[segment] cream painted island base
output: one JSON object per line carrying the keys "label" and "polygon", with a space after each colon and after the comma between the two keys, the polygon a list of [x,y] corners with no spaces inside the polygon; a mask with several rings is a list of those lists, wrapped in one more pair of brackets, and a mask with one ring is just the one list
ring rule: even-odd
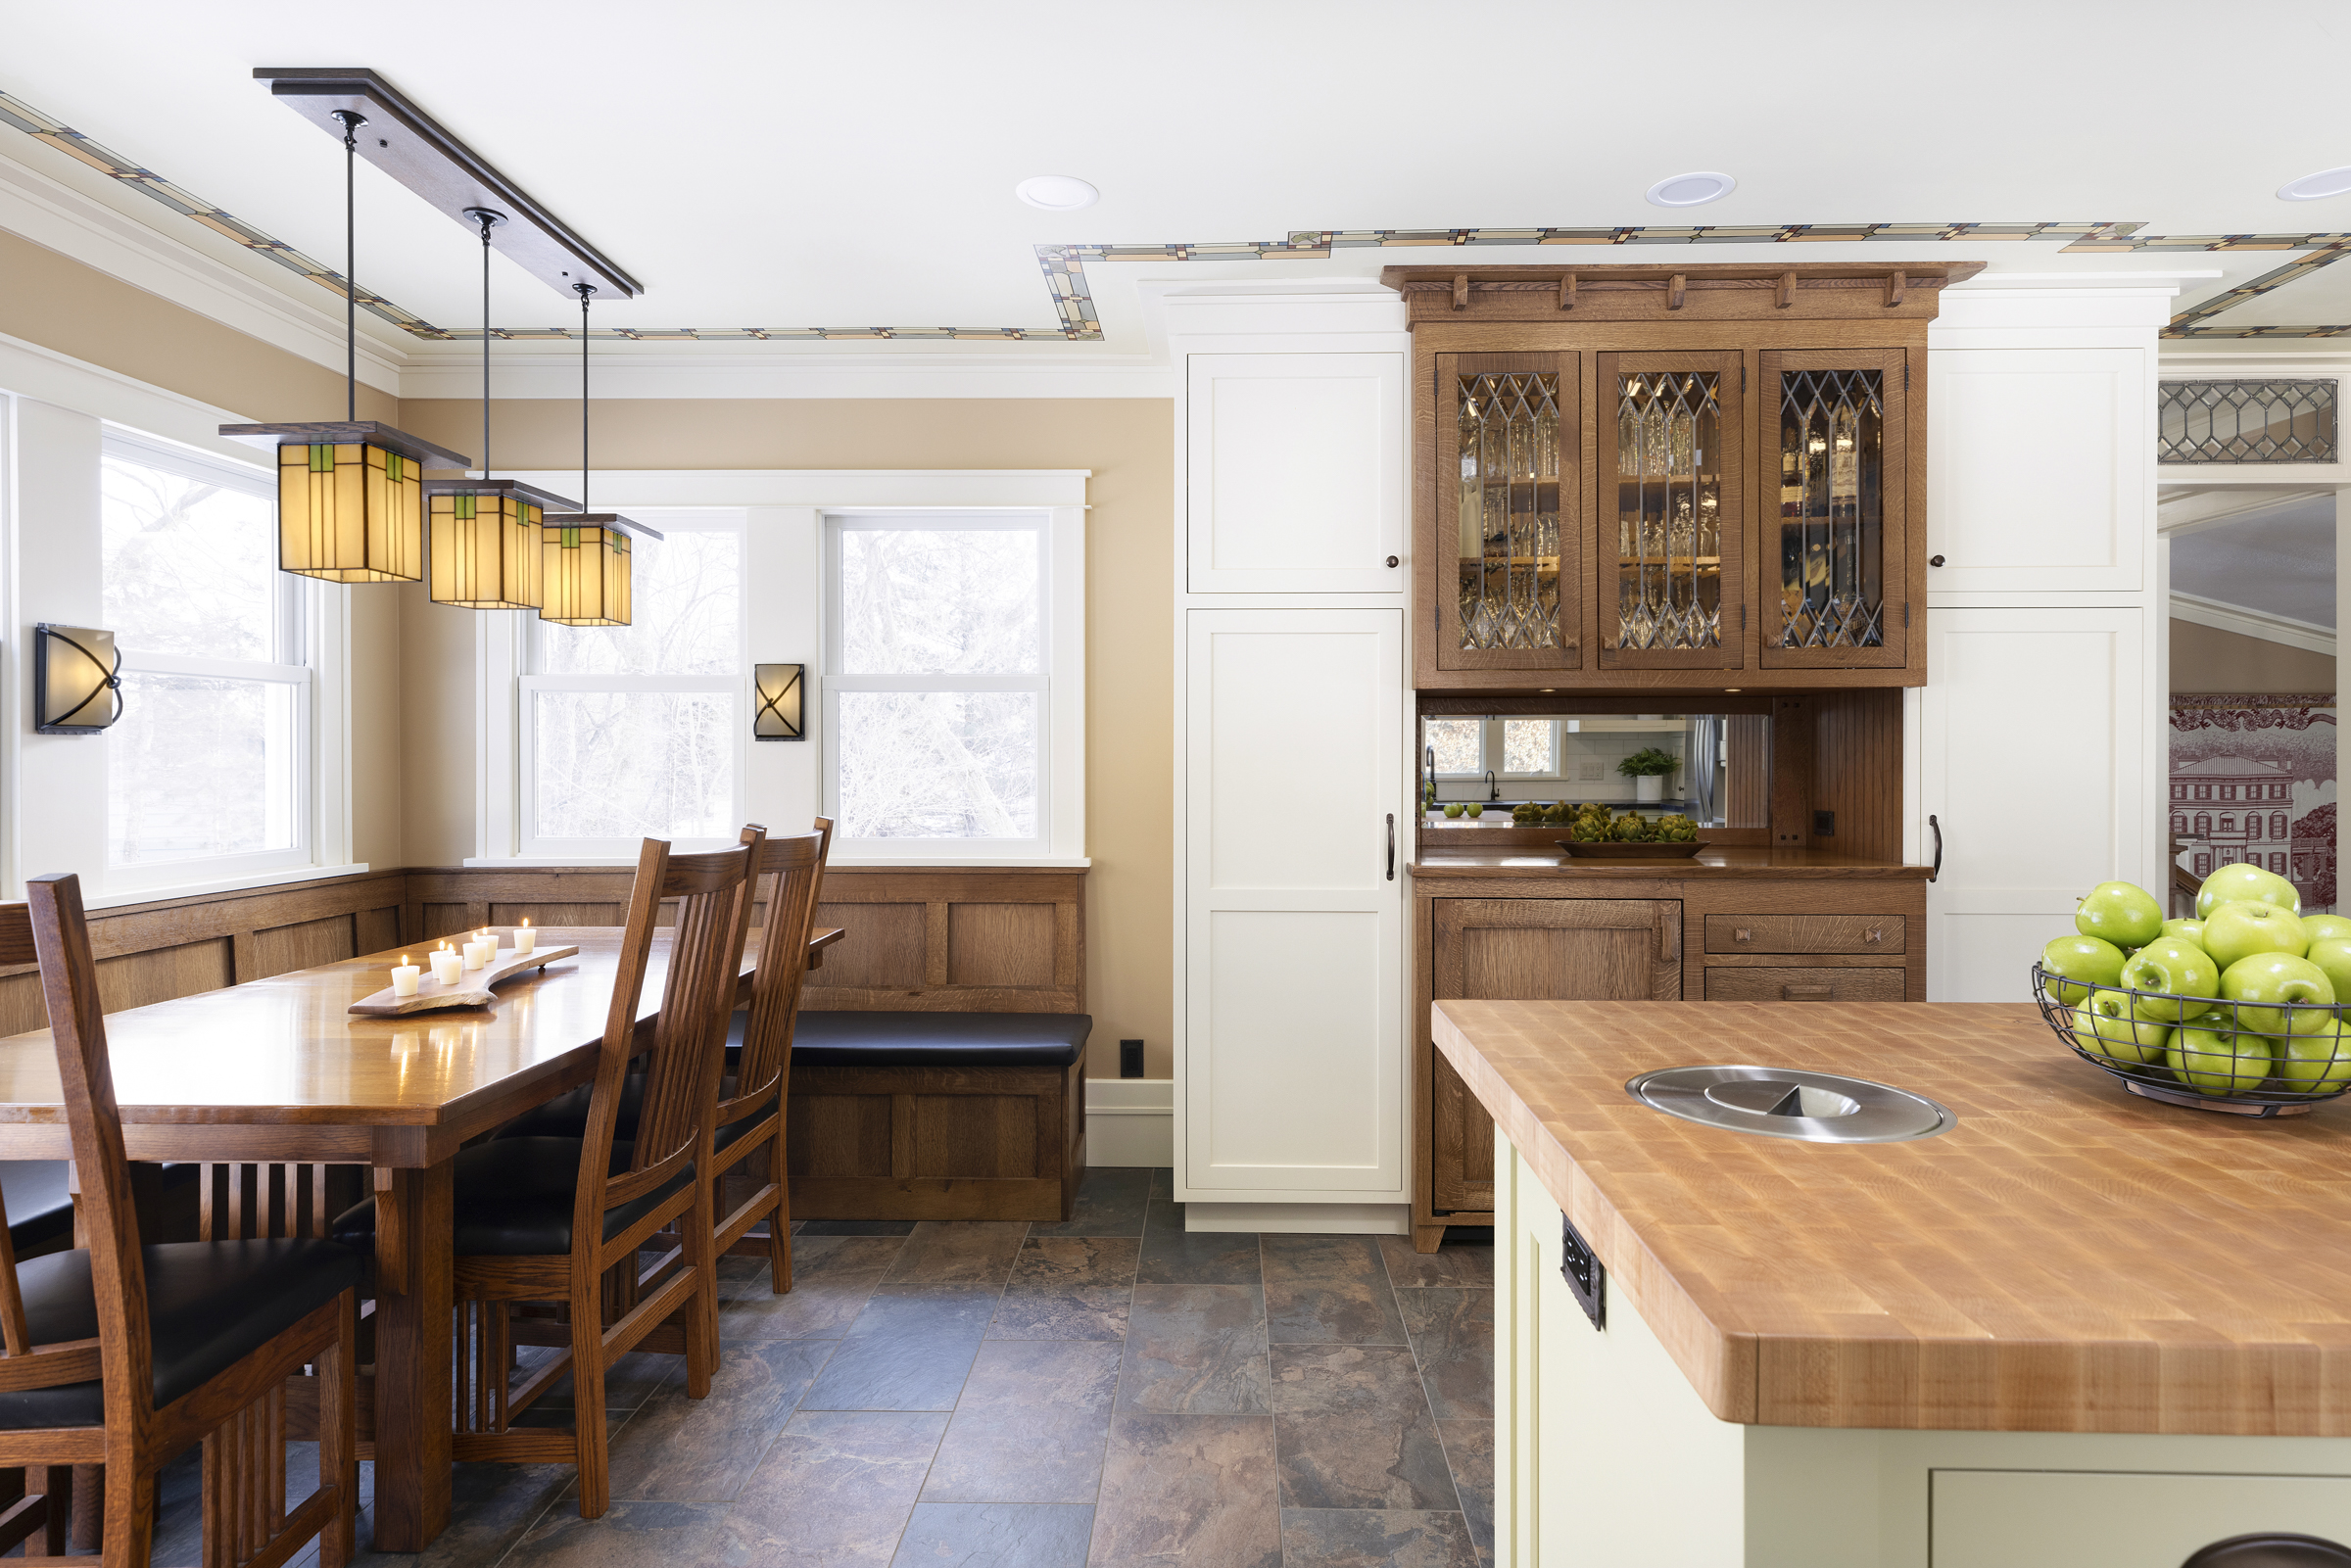
{"label": "cream painted island base", "polygon": [[1496,1561],[1508,1568],[2175,1568],[2202,1544],[2265,1529],[2351,1540],[2351,1439],[1883,1430],[1751,1425],[1720,1421],[1707,1409],[1624,1291],[1605,1286],[1605,1331],[1595,1329],[1562,1277],[1562,1213],[1506,1139],[1497,1147],[1496,1301],[1497,1394]]}

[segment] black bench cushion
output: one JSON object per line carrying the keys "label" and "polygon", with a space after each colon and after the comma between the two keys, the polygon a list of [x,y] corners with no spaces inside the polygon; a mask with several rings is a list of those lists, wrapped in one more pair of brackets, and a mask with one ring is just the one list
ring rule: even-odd
{"label": "black bench cushion", "polygon": [[[580,1139],[502,1138],[460,1150],[455,1158],[453,1250],[456,1256],[559,1256],[571,1251],[573,1208],[582,1149]],[[602,1239],[612,1239],[692,1182],[692,1165],[649,1194],[605,1212]],[[373,1248],[376,1223],[375,1201],[369,1198],[337,1217],[329,1231],[337,1242]],[[626,1168],[633,1153],[630,1144],[615,1142],[609,1169],[616,1173]]]}
{"label": "black bench cushion", "polygon": [[[312,1238],[166,1244],[143,1248],[153,1360],[153,1399],[158,1409],[199,1388],[360,1280],[361,1259],[347,1247]],[[70,1250],[22,1262],[18,1269],[31,1339],[37,1344],[94,1338],[99,1333],[88,1252]],[[93,1380],[51,1388],[0,1394],[0,1430],[103,1425],[103,1384]]]}
{"label": "black bench cushion", "polygon": [[[11,1244],[20,1258],[72,1245],[73,1203],[68,1184],[68,1161],[0,1161],[0,1198],[4,1198]],[[196,1184],[202,1165],[190,1163],[161,1164],[162,1189],[172,1193]]]}
{"label": "black bench cushion", "polygon": [[794,1066],[1069,1066],[1080,1059],[1091,1029],[1091,1016],[1075,1014],[875,1011],[801,1011],[796,1020],[792,1051]]}

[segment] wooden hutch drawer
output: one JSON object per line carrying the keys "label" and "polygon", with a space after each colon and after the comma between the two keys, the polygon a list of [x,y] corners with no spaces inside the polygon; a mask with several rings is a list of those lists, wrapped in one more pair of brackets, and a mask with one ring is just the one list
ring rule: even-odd
{"label": "wooden hutch drawer", "polygon": [[1704,999],[1708,1001],[1798,1001],[1898,1002],[1904,999],[1906,971],[1894,967],[1723,967],[1704,969]]}
{"label": "wooden hutch drawer", "polygon": [[1704,951],[1708,953],[1831,954],[1904,954],[1906,937],[1905,920],[1900,916],[1778,915],[1707,915],[1704,925]]}

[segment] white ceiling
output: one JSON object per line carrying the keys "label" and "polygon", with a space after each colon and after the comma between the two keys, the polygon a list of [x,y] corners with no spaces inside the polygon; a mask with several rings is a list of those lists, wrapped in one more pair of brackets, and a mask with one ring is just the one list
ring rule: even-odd
{"label": "white ceiling", "polygon": [[[2294,33],[2217,24],[2209,4],[1998,3],[1821,13],[1705,0],[1672,8],[1522,0],[1451,8],[1385,0],[1193,0],[1054,8],[956,0],[852,5],[703,0],[654,7],[583,0],[567,8],[415,0],[395,10],[257,0],[66,6],[0,0],[0,88],[334,268],[343,265],[341,149],[250,78],[255,66],[372,67],[648,286],[642,299],[598,303],[599,327],[1052,327],[1034,246],[1274,241],[1297,229],[1887,222],[2139,221],[2148,233],[2206,235],[2351,230],[2351,198],[2286,205],[2271,194],[2284,179],[2351,160],[2338,84],[2351,10],[2299,13]],[[361,164],[359,281],[445,328],[479,325],[479,248],[472,235]],[[0,155],[312,309],[325,292],[30,136],[0,127]],[[1136,354],[1134,285],[1156,277],[1371,275],[1434,251],[1362,249],[1321,261],[1094,262],[1108,343],[1020,345],[1044,356]],[[1924,246],[2024,271],[2214,268],[2180,303],[2270,271],[2292,250],[2064,255],[2057,244]],[[1847,246],[1476,250],[1477,261],[1833,259]],[[2351,321],[2351,261],[2243,308],[2246,321]],[[502,262],[494,272],[492,313],[501,327],[571,326],[575,304]],[[1643,203],[1653,180],[1691,168],[1723,168],[1742,182],[1727,201],[1675,214]],[[1055,215],[1017,203],[1013,183],[1039,172],[1079,174],[1104,191],[1094,209]],[[366,329],[393,357],[447,352],[371,321]]]}
{"label": "white ceiling", "polygon": [[2171,586],[2174,591],[2317,626],[2335,627],[2335,502],[2331,495],[2304,497],[2172,538]]}

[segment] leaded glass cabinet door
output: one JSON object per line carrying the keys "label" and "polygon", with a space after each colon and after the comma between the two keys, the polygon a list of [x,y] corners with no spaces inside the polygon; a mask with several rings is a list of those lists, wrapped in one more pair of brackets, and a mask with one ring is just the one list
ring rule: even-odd
{"label": "leaded glass cabinet door", "polygon": [[1438,669],[1564,670],[1584,668],[1580,607],[1578,428],[1579,354],[1437,355],[1435,536],[1429,554],[1434,564]]}
{"label": "leaded glass cabinet door", "polygon": [[1905,665],[1909,612],[1907,535],[1910,510],[1904,350],[1768,351],[1759,359],[1760,664],[1780,668],[1874,668]]}
{"label": "leaded glass cabinet door", "polygon": [[1749,635],[1740,547],[1744,526],[1742,504],[1743,356],[1734,352],[1597,355],[1595,409],[1599,487],[1595,548],[1599,556],[1599,667],[1606,669],[1719,669],[1743,667]]}

